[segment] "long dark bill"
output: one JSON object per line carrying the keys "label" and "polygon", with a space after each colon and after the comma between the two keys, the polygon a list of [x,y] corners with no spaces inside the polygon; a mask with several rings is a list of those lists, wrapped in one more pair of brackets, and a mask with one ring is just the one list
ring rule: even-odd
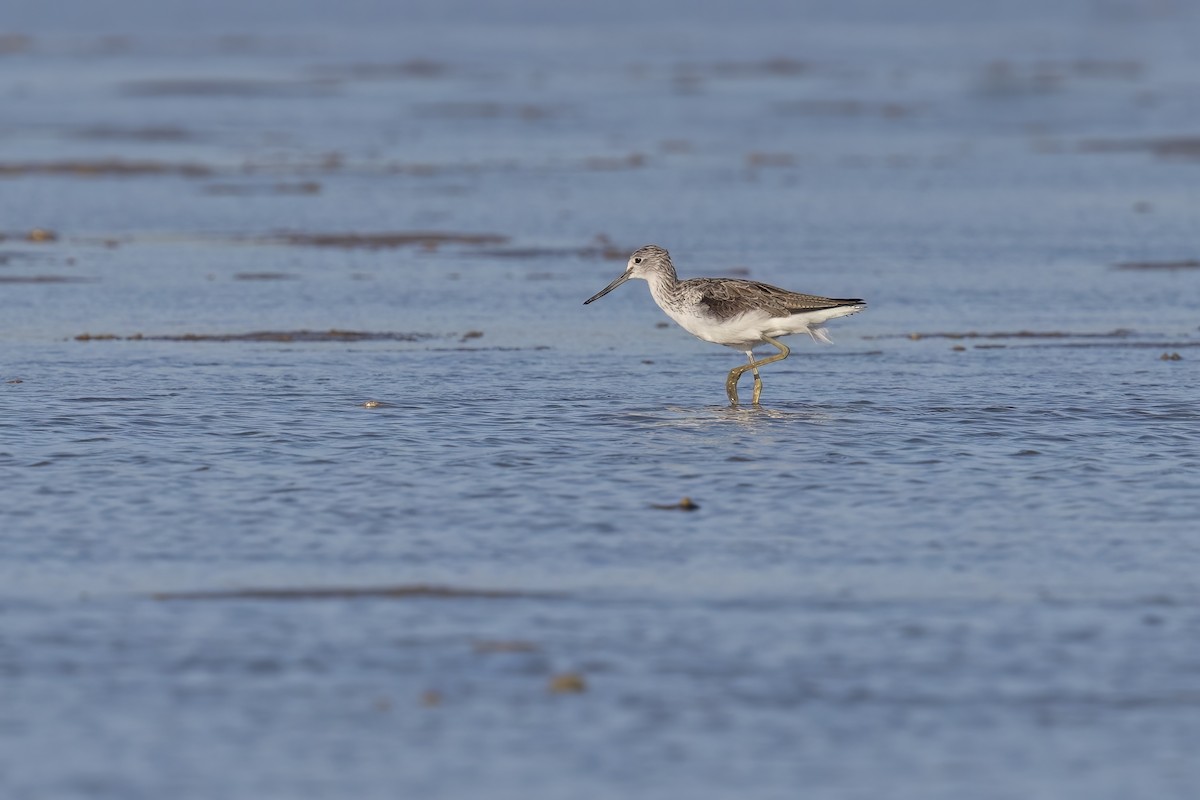
{"label": "long dark bill", "polygon": [[589,304],[607,294],[630,278],[630,273],[627,271],[614,280],[606,287],[596,294],[584,302],[584,305]]}

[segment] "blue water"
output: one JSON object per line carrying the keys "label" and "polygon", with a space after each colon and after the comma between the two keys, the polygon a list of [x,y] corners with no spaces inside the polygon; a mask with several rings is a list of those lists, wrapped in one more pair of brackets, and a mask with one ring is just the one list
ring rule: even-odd
{"label": "blue water", "polygon": [[[407,6],[124,2],[59,11],[16,1],[0,27],[0,644],[0,793],[9,798],[773,797],[1188,798],[1200,777],[1200,439],[1197,53],[1191,6],[1132,2],[1015,4],[983,11],[945,2],[720,6]],[[830,324],[834,347],[795,338],[791,358],[763,369],[763,406],[727,407],[723,377],[743,356],[693,339],[667,321],[637,281],[584,308],[581,304],[621,271],[628,251],[652,241],[670,249],[682,276],[742,274],[800,291],[868,299],[866,312]],[[582,677],[584,692],[552,691],[561,675]]]}

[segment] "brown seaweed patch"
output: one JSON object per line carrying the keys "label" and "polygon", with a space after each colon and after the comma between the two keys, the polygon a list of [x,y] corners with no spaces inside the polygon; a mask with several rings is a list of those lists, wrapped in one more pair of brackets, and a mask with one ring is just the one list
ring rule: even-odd
{"label": "brown seaweed patch", "polygon": [[625,260],[634,248],[616,245],[607,234],[601,233],[593,237],[590,244],[577,247],[517,247],[489,248],[473,251],[476,254],[487,257],[529,259],[544,258],[582,258],[612,260]]}
{"label": "brown seaweed patch", "polygon": [[16,276],[0,275],[0,284],[65,284],[94,282],[98,279],[76,276],[50,275]]}
{"label": "brown seaweed patch", "polygon": [[659,147],[660,151],[667,154],[687,154],[691,153],[695,150],[695,146],[690,140],[684,139],[668,139],[660,142]]}
{"label": "brown seaweed patch", "polygon": [[273,97],[303,97],[332,94],[339,82],[329,79],[301,80],[269,80],[238,78],[167,78],[135,80],[124,83],[121,88],[123,94],[139,97],[235,97],[250,98]]}
{"label": "brown seaweed patch", "polygon": [[116,140],[146,142],[173,142],[188,141],[195,138],[194,134],[183,128],[169,125],[157,126],[125,127],[104,125],[81,128],[71,134],[74,138],[105,141]]}
{"label": "brown seaweed patch", "polygon": [[469,233],[426,231],[378,233],[286,233],[265,237],[259,241],[266,243],[275,243],[296,246],[340,248],[345,249],[388,249],[411,246],[418,246],[432,250],[446,244],[459,244],[477,246],[506,244],[510,240],[508,236],[488,233]]}
{"label": "brown seaweed patch", "polygon": [[1102,79],[1114,79],[1135,80],[1141,77],[1145,70],[1145,65],[1139,61],[1116,59],[1079,59],[1065,63],[1065,67],[1077,76]]}
{"label": "brown seaweed patch", "polygon": [[25,34],[9,33],[0,34],[0,56],[26,52],[32,47],[33,42],[32,38]]}
{"label": "brown seaweed patch", "polygon": [[[25,232],[8,232],[0,231],[0,243],[8,239],[23,240],[30,243],[49,243],[58,241],[59,237],[58,233],[52,229],[42,228],[33,228]],[[32,257],[32,254],[24,253],[17,251],[7,251],[0,254],[2,256]]]}
{"label": "brown seaweed patch", "polygon": [[870,102],[847,99],[811,99],[782,102],[774,105],[773,109],[779,114],[812,117],[853,118],[862,117],[870,117],[888,119],[899,119],[914,116],[924,109],[919,105],[894,102]]}
{"label": "brown seaweed patch", "polygon": [[[936,332],[864,336],[865,339],[907,338],[914,341],[925,339],[943,339],[960,340],[965,339],[988,340],[1005,339],[1032,340],[1028,345],[1013,344],[1014,347],[1107,348],[1189,348],[1200,347],[1200,340],[1172,341],[1150,337],[1138,339],[1134,331],[1127,329],[1116,329],[1108,332],[1028,331],[1004,332]],[[997,345],[975,344],[975,349],[994,349]]]}
{"label": "brown seaweed patch", "polygon": [[745,158],[746,165],[753,168],[770,167],[789,167],[794,166],[796,162],[795,158],[792,154],[776,152],[775,153],[754,151],[747,154]]}
{"label": "brown seaweed patch", "polygon": [[889,334],[864,336],[863,339],[908,338],[913,341],[932,338],[953,339],[1065,339],[1088,338],[1127,338],[1135,333],[1128,329],[1115,329],[1107,332],[1031,331],[1027,330],[1007,332],[980,332],[976,331],[956,332],[914,332],[906,334]]}
{"label": "brown seaweed patch", "polygon": [[478,589],[422,584],[367,587],[266,587],[168,592],[155,593],[150,596],[156,600],[329,600],[354,599],[513,599],[562,597],[561,593],[556,592],[502,589]]}
{"label": "brown seaweed patch", "polygon": [[814,67],[811,63],[786,57],[772,57],[760,61],[738,62],[719,62],[707,65],[690,65],[689,69],[701,69],[717,77],[725,78],[792,77],[804,75],[811,72]]}
{"label": "brown seaweed patch", "polygon": [[1200,135],[1184,135],[1182,136],[1115,139],[1084,139],[1076,143],[1076,151],[1088,153],[1148,153],[1158,158],[1187,160],[1200,158]]}
{"label": "brown seaweed patch", "polygon": [[467,346],[452,347],[430,348],[430,352],[503,352],[546,351],[552,349],[546,345],[536,345],[526,347],[514,346],[471,347]]}
{"label": "brown seaweed patch", "polygon": [[1122,262],[1114,265],[1115,269],[1122,270],[1155,271],[1153,270],[1172,271],[1194,269],[1200,269],[1200,260],[1194,259],[1186,259],[1185,260],[1154,262],[1156,261],[1144,261]]}
{"label": "brown seaweed patch", "polygon": [[1080,80],[1106,80],[1137,81],[1142,75],[1145,65],[1135,61],[1095,59],[1083,59],[1071,61],[1041,60],[1027,63],[1003,60],[993,61],[985,66],[977,81],[978,90],[984,94],[1003,95],[1040,94],[1060,91],[1070,82]]}
{"label": "brown seaweed patch", "polygon": [[316,181],[302,181],[298,182],[281,182],[270,184],[246,184],[216,183],[205,186],[203,190],[205,194],[221,196],[293,195],[313,195],[321,193],[322,185]]}
{"label": "brown seaweed patch", "polygon": [[241,272],[234,274],[233,279],[239,281],[268,281],[293,280],[297,277],[288,273],[276,272]]}
{"label": "brown seaweed patch", "polygon": [[528,121],[538,121],[561,115],[561,110],[555,107],[531,104],[512,104],[487,101],[483,102],[444,102],[420,104],[416,106],[416,111],[422,116],[456,120],[497,119],[507,118]]}
{"label": "brown seaweed patch", "polygon": [[1071,341],[1047,344],[1041,346],[1056,346],[1066,348],[1087,348],[1106,347],[1128,349],[1139,349],[1169,347],[1174,348],[1191,348],[1200,347],[1200,340],[1192,341],[1159,341],[1095,341],[1089,342]]}
{"label": "brown seaweed patch", "polygon": [[495,258],[508,258],[526,260],[547,258],[558,259],[569,258],[615,260],[625,260],[633,248],[621,248],[608,243],[596,243],[598,244],[575,247],[522,247],[488,248],[471,251],[473,255]]}
{"label": "brown seaweed patch", "polygon": [[374,80],[387,79],[429,79],[442,77],[451,72],[448,64],[428,59],[416,58],[399,62],[387,63],[361,63],[317,68],[320,74],[343,78]]}
{"label": "brown seaweed patch", "polygon": [[476,653],[483,654],[506,653],[529,653],[539,651],[538,645],[532,642],[523,640],[478,640],[472,643],[472,648]]}
{"label": "brown seaweed patch", "polygon": [[73,337],[78,341],[111,340],[134,341],[215,342],[281,342],[285,343],[387,341],[415,342],[438,338],[437,334],[413,332],[372,332],[332,329],[325,331],[302,330],[286,331],[261,331],[245,333],[213,334],[177,334],[155,335],[134,334],[127,336],[83,333]]}
{"label": "brown seaweed patch", "polygon": [[118,159],[99,160],[71,160],[8,162],[0,162],[0,178],[33,175],[56,175],[80,177],[166,175],[176,175],[186,177],[204,177],[212,174],[213,168],[193,163],[175,163],[155,161],[133,161]]}
{"label": "brown seaweed patch", "polygon": [[586,169],[600,171],[610,171],[636,169],[646,166],[647,160],[646,156],[640,153],[633,153],[625,156],[604,156],[590,157],[584,160],[583,164]]}

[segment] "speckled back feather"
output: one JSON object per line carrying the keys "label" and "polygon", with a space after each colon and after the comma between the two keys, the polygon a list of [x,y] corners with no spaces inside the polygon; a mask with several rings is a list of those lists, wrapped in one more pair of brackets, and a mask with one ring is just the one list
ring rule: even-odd
{"label": "speckled back feather", "polygon": [[701,278],[683,281],[678,288],[688,296],[696,296],[696,302],[704,305],[712,315],[720,318],[731,317],[754,310],[766,312],[773,317],[787,317],[795,313],[864,304],[861,299],[837,299],[792,292],[765,283],[736,279]]}

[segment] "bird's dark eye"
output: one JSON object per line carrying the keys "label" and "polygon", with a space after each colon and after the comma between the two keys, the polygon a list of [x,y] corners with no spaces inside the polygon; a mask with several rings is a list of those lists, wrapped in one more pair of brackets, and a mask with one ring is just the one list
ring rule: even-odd
{"label": "bird's dark eye", "polygon": [[634,259],[634,264],[638,264],[642,263],[643,259],[641,257],[637,257],[635,258]]}

